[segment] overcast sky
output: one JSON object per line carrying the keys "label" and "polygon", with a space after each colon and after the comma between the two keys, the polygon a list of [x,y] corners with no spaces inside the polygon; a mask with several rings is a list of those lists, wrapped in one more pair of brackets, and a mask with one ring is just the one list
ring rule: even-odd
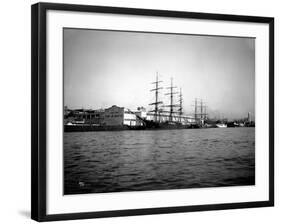
{"label": "overcast sky", "polygon": [[154,101],[154,94],[149,90],[153,88],[151,82],[155,81],[156,72],[158,72],[164,88],[160,96],[165,103],[169,104],[168,96],[163,95],[169,91],[165,88],[170,85],[170,77],[172,77],[176,86],[182,88],[183,98],[183,108],[185,113],[191,114],[193,110],[194,98],[202,98],[207,104],[210,115],[234,118],[246,117],[248,112],[254,114],[255,96],[255,40],[251,38],[243,38],[208,36],[164,34],[132,32],[106,31],[74,29],[64,29],[64,104],[70,108],[90,108],[94,109],[105,108],[115,105],[129,108],[134,111],[138,106],[143,106],[149,109],[148,104]]}

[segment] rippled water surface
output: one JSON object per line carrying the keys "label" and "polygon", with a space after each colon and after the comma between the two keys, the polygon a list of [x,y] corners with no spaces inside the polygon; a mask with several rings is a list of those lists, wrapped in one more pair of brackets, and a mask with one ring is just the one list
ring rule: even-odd
{"label": "rippled water surface", "polygon": [[64,194],[70,194],[150,190],[228,186],[251,185],[255,184],[255,128],[216,128],[214,129],[194,129],[127,131],[99,132],[84,132],[64,133]]}

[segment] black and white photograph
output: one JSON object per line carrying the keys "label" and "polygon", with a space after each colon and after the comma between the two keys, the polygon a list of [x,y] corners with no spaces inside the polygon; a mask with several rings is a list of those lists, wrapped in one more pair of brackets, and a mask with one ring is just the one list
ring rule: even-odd
{"label": "black and white photograph", "polygon": [[64,122],[63,147],[64,195],[77,194],[186,189],[190,188],[227,187],[255,185],[255,38],[249,37],[144,32],[71,28],[64,27],[63,32],[63,68]]}
{"label": "black and white photograph", "polygon": [[[252,220],[245,208],[274,207],[275,192],[274,151],[275,140],[274,71],[274,17],[261,12],[245,14],[240,10],[233,14],[217,11],[193,10],[189,7],[176,9],[174,4],[164,8],[110,6],[39,2],[31,6],[31,177],[31,218],[36,221],[50,221],[149,215],[147,218],[153,222],[163,222],[158,215],[154,218],[150,215],[225,210],[222,214],[230,214],[226,210],[236,209],[234,216],[239,218],[244,208],[248,217],[240,220]],[[175,214],[168,220],[163,216],[164,223],[174,221]],[[197,221],[202,215],[187,217]],[[236,220],[225,216],[221,221]],[[207,213],[203,222],[211,220]]]}

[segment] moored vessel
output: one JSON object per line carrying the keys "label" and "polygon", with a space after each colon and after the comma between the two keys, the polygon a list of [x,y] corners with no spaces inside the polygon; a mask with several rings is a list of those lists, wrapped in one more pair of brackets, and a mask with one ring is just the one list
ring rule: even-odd
{"label": "moored vessel", "polygon": [[216,127],[221,128],[226,128],[227,126],[227,125],[223,123],[220,123],[216,124]]}

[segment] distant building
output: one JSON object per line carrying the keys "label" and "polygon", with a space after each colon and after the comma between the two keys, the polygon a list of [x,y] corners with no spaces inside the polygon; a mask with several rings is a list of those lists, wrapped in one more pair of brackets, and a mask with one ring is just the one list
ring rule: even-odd
{"label": "distant building", "polygon": [[[115,105],[112,106],[112,107],[105,109],[104,120],[104,124],[108,126],[119,126],[124,125],[133,126],[142,125],[136,114],[139,112],[133,112],[123,107],[119,107]],[[142,115],[137,115],[140,116]]]}
{"label": "distant building", "polygon": [[87,124],[102,125],[104,121],[104,110],[102,109],[95,110],[87,109],[76,109],[74,110],[69,110],[67,114],[65,111],[65,123],[80,124]]}
{"label": "distant building", "polygon": [[147,113],[145,108],[143,107],[138,107],[136,112],[135,113],[136,115],[142,118],[146,119],[147,117]]}
{"label": "distant building", "polygon": [[115,105],[112,106],[112,107],[105,109],[104,118],[104,124],[108,126],[110,126],[123,125],[124,115],[124,107],[119,107]]}

